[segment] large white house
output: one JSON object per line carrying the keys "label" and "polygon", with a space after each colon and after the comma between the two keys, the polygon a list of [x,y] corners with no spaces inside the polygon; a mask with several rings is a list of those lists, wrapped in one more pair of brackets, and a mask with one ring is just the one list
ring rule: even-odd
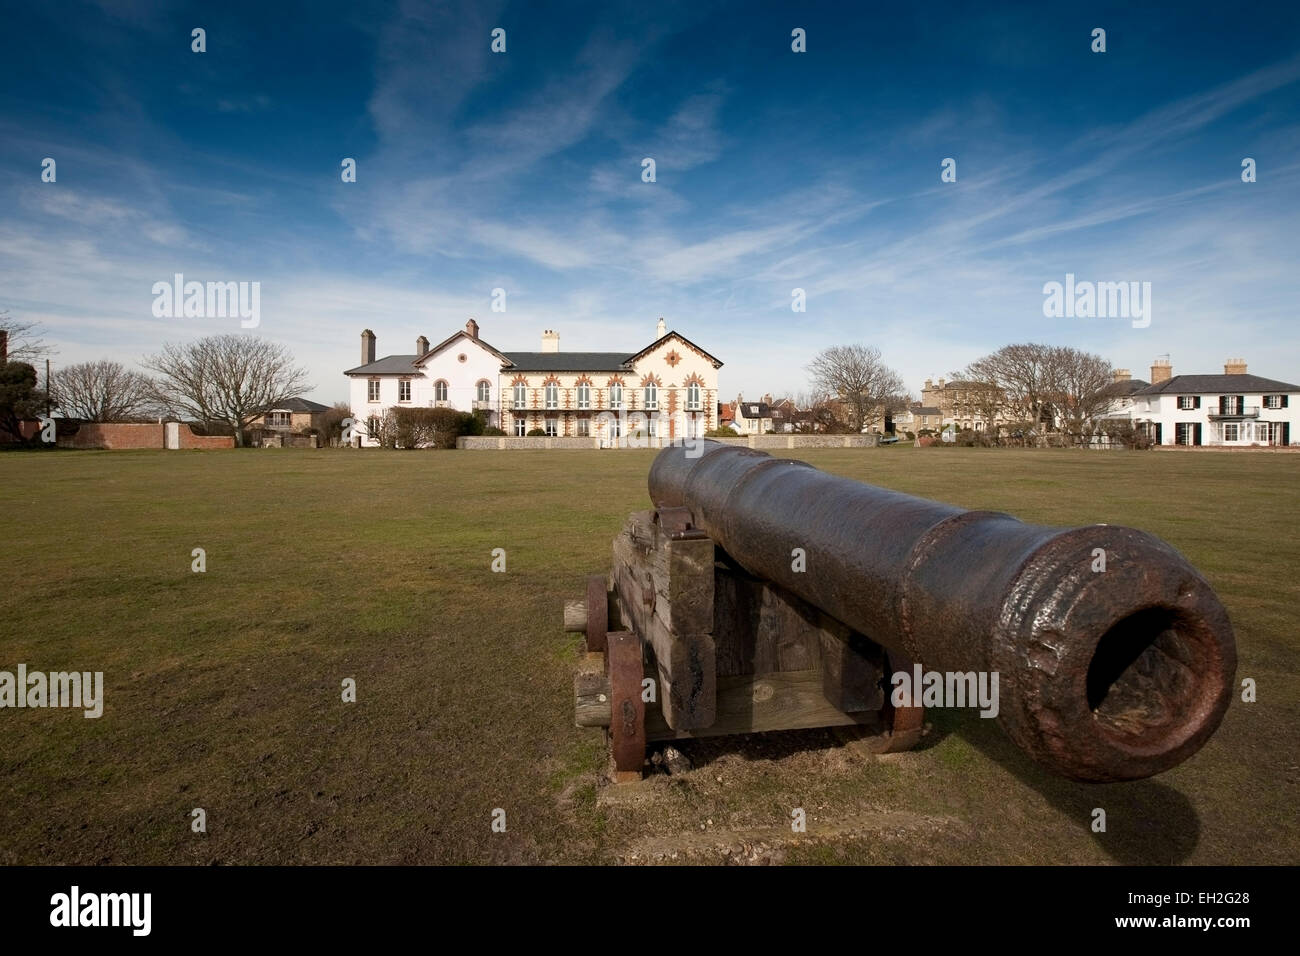
{"label": "large white house", "polygon": [[639,352],[561,352],[558,332],[545,330],[540,352],[503,352],[481,339],[478,324],[471,318],[464,328],[431,348],[423,336],[416,340],[416,353],[376,357],[376,338],[370,329],[362,331],[362,364],[343,373],[349,377],[352,414],[363,424],[361,445],[376,446],[380,419],[392,407],[444,407],[484,413],[487,423],[517,437],[537,430],[549,436],[588,437],[614,447],[633,434],[659,440],[701,436],[716,425],[717,371],[723,363],[675,331],[668,331],[660,318],[655,340]]}
{"label": "large white house", "polygon": [[1155,444],[1172,445],[1247,447],[1254,445],[1300,445],[1300,386],[1248,374],[1246,363],[1239,358],[1227,361],[1223,374],[1173,376],[1169,361],[1157,361],[1151,368],[1151,384],[1131,393],[1129,413],[1136,427],[1143,429]]}

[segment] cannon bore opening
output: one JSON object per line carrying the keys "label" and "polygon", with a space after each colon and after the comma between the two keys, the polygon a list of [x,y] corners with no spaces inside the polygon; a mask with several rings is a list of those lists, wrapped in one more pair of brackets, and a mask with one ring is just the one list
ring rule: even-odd
{"label": "cannon bore opening", "polygon": [[1199,674],[1206,673],[1208,661],[1200,660],[1208,654],[1211,638],[1202,623],[1170,607],[1149,607],[1128,615],[1112,626],[1101,638],[1094,653],[1086,679],[1087,703],[1103,731],[1115,739],[1141,739],[1151,745],[1183,728],[1190,716],[1198,710]]}

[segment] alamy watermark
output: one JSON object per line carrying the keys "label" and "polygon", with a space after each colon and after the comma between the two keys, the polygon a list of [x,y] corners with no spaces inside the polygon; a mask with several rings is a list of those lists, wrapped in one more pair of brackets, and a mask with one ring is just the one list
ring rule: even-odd
{"label": "alamy watermark", "polygon": [[155,297],[151,313],[158,318],[215,318],[240,317],[242,329],[256,328],[260,323],[260,281],[201,282],[184,280],[183,274],[176,273],[173,282],[161,281],[154,283],[151,290]]}
{"label": "alamy watermark", "polygon": [[148,936],[151,931],[151,893],[97,893],[83,892],[74,884],[68,893],[55,893],[50,900],[51,907],[50,926],[65,928],[88,927],[130,927],[134,936]]}
{"label": "alamy watermark", "polygon": [[1151,324],[1152,310],[1152,283],[1148,281],[1093,282],[1089,281],[1076,282],[1074,273],[1066,273],[1065,283],[1050,281],[1043,285],[1043,315],[1050,318],[1074,317],[1085,318],[1132,318],[1132,328],[1146,328]]}
{"label": "alamy watermark", "polygon": [[923,706],[927,708],[979,707],[982,718],[996,718],[999,712],[999,672],[951,672],[923,671],[920,664],[915,664],[912,673],[897,671],[892,676],[891,704],[895,707]]}
{"label": "alamy watermark", "polygon": [[0,670],[0,708],[82,708],[86,718],[99,718],[103,712],[103,672],[28,672],[25,664],[19,664],[16,673]]}

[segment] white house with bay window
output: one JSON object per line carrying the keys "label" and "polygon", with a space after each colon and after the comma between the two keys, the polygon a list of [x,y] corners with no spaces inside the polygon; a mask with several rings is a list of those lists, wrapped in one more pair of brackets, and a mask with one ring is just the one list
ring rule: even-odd
{"label": "white house with bay window", "polygon": [[1225,363],[1223,375],[1174,375],[1167,361],[1152,365],[1152,384],[1132,393],[1130,414],[1135,426],[1145,431],[1155,444],[1170,445],[1238,447],[1300,445],[1300,386],[1249,374],[1245,363],[1238,358]]}
{"label": "white house with bay window", "polygon": [[516,437],[538,432],[548,436],[595,439],[602,447],[620,447],[630,437],[646,438],[652,446],[664,441],[699,436],[717,425],[717,371],[723,363],[659,320],[656,340],[639,352],[561,352],[558,332],[545,330],[539,352],[503,352],[481,340],[477,323],[471,318],[464,328],[431,349],[423,335],[416,342],[416,353],[375,358],[375,334],[368,329],[362,332],[362,364],[349,370],[351,410],[361,426],[361,445],[377,446],[378,423],[390,407],[448,407],[463,411],[482,410],[488,424]]}

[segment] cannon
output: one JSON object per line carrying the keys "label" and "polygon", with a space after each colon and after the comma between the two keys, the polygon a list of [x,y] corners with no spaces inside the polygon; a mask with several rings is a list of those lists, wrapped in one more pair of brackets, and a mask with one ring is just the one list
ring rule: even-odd
{"label": "cannon", "polygon": [[1106,524],[1060,529],[1024,523],[1002,512],[967,510],[827,474],[806,463],[707,440],[666,447],[654,460],[648,482],[653,509],[632,514],[614,543],[612,572],[588,578],[586,599],[565,605],[565,628],[586,634],[586,651],[575,677],[575,723],[608,728],[618,782],[640,779],[648,741],[857,724],[877,752],[907,750],[921,740],[925,702],[919,689],[900,694],[910,675],[973,688],[973,678],[996,674],[996,720],[1020,750],[1057,775],[1080,781],[1109,782],[1146,778],[1175,766],[1195,753],[1217,729],[1232,695],[1237,654],[1227,613],[1206,580],[1172,547],[1147,532]]}

